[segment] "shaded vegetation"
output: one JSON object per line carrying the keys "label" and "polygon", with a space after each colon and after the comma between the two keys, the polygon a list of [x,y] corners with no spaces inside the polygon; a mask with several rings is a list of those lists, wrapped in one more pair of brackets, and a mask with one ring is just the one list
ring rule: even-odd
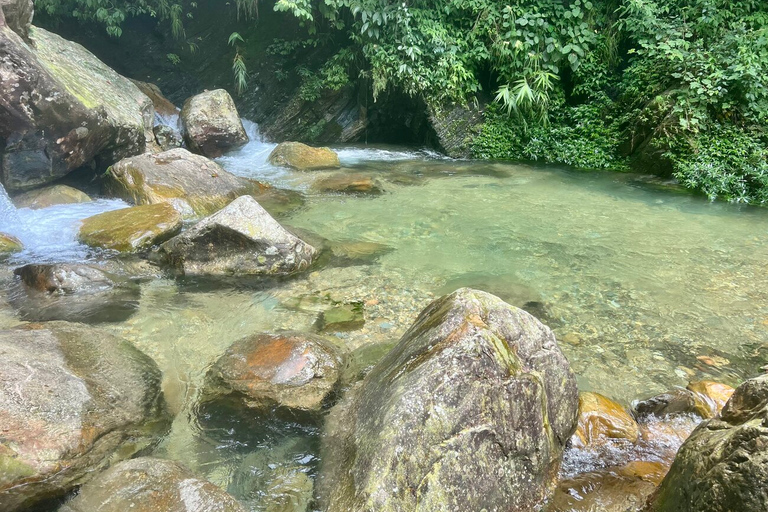
{"label": "shaded vegetation", "polygon": [[[469,102],[487,103],[484,127],[472,144],[477,157],[554,161],[579,167],[623,169],[643,161],[643,152],[664,159],[680,182],[713,198],[760,204],[768,202],[768,167],[766,127],[768,123],[768,4],[758,0],[675,0],[668,2],[643,0],[410,0],[279,0],[262,4],[300,20],[306,30],[301,40],[276,40],[269,51],[285,56],[305,48],[323,46],[331,49],[329,60],[291,71],[301,78],[300,98],[314,102],[324,90],[338,90],[353,82],[367,88],[374,99],[387,92],[411,95],[432,106]],[[102,23],[110,34],[119,37],[126,16],[153,16],[169,26],[181,49],[194,52],[194,47],[184,42],[184,21],[195,14],[196,2],[160,0],[133,0],[115,3],[104,0],[37,0],[36,8],[54,19],[69,17]],[[248,44],[233,33],[235,88],[245,89],[248,75],[242,56]],[[259,6],[257,0],[237,0],[232,6],[241,18],[256,17]]]}

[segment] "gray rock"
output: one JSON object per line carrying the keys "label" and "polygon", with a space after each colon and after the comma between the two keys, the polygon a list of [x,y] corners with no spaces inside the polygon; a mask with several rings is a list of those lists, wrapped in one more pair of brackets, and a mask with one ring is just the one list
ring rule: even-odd
{"label": "gray rock", "polygon": [[181,147],[182,143],[180,135],[171,127],[167,125],[156,125],[153,130],[155,141],[163,152],[172,149]]}
{"label": "gray rock", "polygon": [[32,25],[29,31],[30,45],[9,28],[0,23],[0,114],[0,168],[4,185],[8,191],[27,189],[55,180],[77,168],[95,161],[109,164],[127,156],[142,153],[153,140],[152,130],[154,111],[151,101],[130,82],[105,65],[83,47]]}
{"label": "gray rock", "polygon": [[536,511],[555,487],[564,446],[576,427],[578,400],[575,377],[549,329],[528,314],[487,293],[469,289],[461,289],[430,304],[396,346],[329,415],[321,451],[322,464],[318,486],[322,509],[329,511],[509,511]]}
{"label": "gray rock", "polygon": [[185,142],[191,151],[213,158],[220,156],[227,150],[243,145],[249,140],[235,106],[234,102],[229,94],[223,88],[211,91],[207,91],[190,98],[185,102],[181,111],[182,132]]}
{"label": "gray rock", "polygon": [[178,462],[149,457],[142,457],[135,459],[121,462],[96,477],[82,488],[76,497],[59,509],[60,512],[246,512],[245,508],[226,492],[212,483],[198,478]]}
{"label": "gray rock", "polygon": [[55,498],[86,482],[111,462],[126,458],[151,445],[167,430],[169,423],[160,386],[161,374],[154,362],[127,342],[102,331],[79,324],[53,322],[0,332],[0,407],[3,433],[0,442],[0,509],[10,512],[27,508],[40,501]]}
{"label": "gray rock", "polygon": [[719,417],[702,422],[681,446],[669,471],[647,507],[648,512],[727,512],[734,511],[755,512],[768,510],[768,414],[768,375],[761,375],[745,382],[738,387],[723,409]]}
{"label": "gray rock", "polygon": [[0,9],[8,27],[24,39],[28,39],[30,27],[34,14],[34,5],[32,0],[0,0]]}
{"label": "gray rock", "polygon": [[286,230],[263,209],[256,200],[249,196],[242,196],[218,212],[203,219],[186,231],[159,246],[157,254],[161,261],[185,275],[285,275],[304,270],[311,264],[316,254],[315,249]]}
{"label": "gray rock", "polygon": [[438,146],[449,156],[455,158],[471,158],[471,143],[480,131],[483,121],[482,112],[478,107],[467,105],[442,105],[444,106],[428,108],[429,119],[436,135]]}

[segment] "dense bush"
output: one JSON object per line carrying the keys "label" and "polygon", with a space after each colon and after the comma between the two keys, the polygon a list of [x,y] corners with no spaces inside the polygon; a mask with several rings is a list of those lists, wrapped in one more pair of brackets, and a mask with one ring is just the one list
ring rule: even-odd
{"label": "dense bush", "polygon": [[[298,18],[307,29],[306,41],[276,41],[274,47],[288,53],[302,46],[332,44],[336,54],[327,62],[296,70],[304,82],[300,97],[311,102],[325,89],[337,89],[355,81],[368,86],[374,99],[387,90],[418,96],[429,105],[490,99],[498,105],[487,109],[485,126],[473,145],[477,156],[560,162],[584,168],[626,169],[627,161],[618,148],[653,147],[666,154],[679,181],[712,197],[752,203],[766,203],[766,127],[768,123],[768,3],[763,0],[506,0],[277,0],[270,6]],[[111,34],[119,36],[122,20],[128,15],[151,15],[172,25],[174,34],[183,40],[183,20],[194,13],[195,2],[163,0],[36,0],[37,8],[55,17],[71,16],[103,23]],[[236,0],[235,5],[244,16],[257,14],[258,0]],[[238,82],[242,87],[247,72],[241,68]]]}

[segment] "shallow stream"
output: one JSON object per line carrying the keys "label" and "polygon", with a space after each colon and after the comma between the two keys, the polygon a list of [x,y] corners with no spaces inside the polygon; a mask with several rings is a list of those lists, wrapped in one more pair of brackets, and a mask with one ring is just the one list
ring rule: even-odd
{"label": "shallow stream", "polygon": [[[313,330],[319,313],[337,303],[363,304],[366,323],[362,329],[330,335],[354,354],[350,375],[361,375],[405,331],[420,310],[434,298],[464,285],[487,290],[537,315],[554,330],[579,379],[580,389],[602,392],[624,404],[705,377],[735,385],[768,363],[768,210],[711,202],[648,177],[604,172],[581,172],[553,167],[447,160],[431,152],[386,148],[338,148],[345,172],[364,173],[378,178],[386,192],[372,197],[314,193],[313,180],[330,173],[298,173],[266,165],[271,144],[253,142],[218,161],[231,172],[305,193],[306,204],[278,219],[284,224],[347,245],[354,254],[345,265],[323,266],[308,274],[258,289],[252,286],[210,287],[162,278],[143,283],[137,312],[126,321],[102,326],[130,340],[157,361],[165,375],[164,388],[171,407],[178,413],[171,433],[156,451],[158,455],[179,460],[248,503],[253,510],[274,510],[275,501],[287,499],[280,481],[301,487],[307,481],[294,478],[297,473],[315,475],[319,428],[302,426],[288,418],[261,422],[226,409],[199,408],[196,399],[208,367],[233,341],[255,332],[280,329]],[[28,247],[8,263],[3,275],[10,279],[9,269],[29,261],[80,261],[99,256],[73,241],[80,220],[97,212],[128,206],[120,201],[101,200],[88,204],[57,206],[42,210],[18,210],[11,229]],[[10,306],[0,308],[0,328],[19,323]]]}

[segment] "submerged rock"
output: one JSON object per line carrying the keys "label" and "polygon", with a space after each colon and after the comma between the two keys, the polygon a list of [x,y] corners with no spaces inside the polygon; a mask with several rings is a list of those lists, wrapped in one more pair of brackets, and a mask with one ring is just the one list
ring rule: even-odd
{"label": "submerged rock", "polygon": [[364,311],[362,303],[353,303],[351,304],[342,304],[334,306],[322,312],[319,318],[317,327],[322,331],[327,332],[353,331],[362,328],[365,323]]}
{"label": "submerged rock", "polygon": [[70,204],[90,202],[91,198],[85,193],[79,190],[69,186],[60,184],[29,191],[14,197],[13,202],[17,208],[22,208],[39,209],[62,204]]}
{"label": "submerged rock", "polygon": [[161,374],[154,362],[127,342],[102,331],[79,324],[52,322],[19,329],[0,331],[0,410],[2,414],[2,433],[0,443],[0,509],[10,512],[27,508],[38,502],[61,496],[74,487],[83,484],[109,463],[128,457],[154,443],[169,425],[160,388]]}
{"label": "submerged rock", "polygon": [[353,194],[364,194],[375,195],[383,193],[383,187],[379,181],[367,175],[356,173],[340,173],[314,181],[313,188],[320,192],[331,192]]}
{"label": "submerged rock", "polygon": [[5,233],[0,232],[0,255],[6,255],[21,251],[23,248],[22,242],[12,235]]}
{"label": "submerged rock", "polygon": [[591,392],[582,392],[579,396],[579,413],[578,426],[574,436],[574,445],[581,447],[603,442],[607,439],[620,439],[633,443],[638,440],[639,428],[635,420],[622,406],[610,399],[600,394]]}
{"label": "submerged rock", "polygon": [[575,429],[578,401],[575,377],[549,329],[528,314],[487,293],[469,289],[461,289],[430,304],[396,346],[329,415],[321,452],[322,465],[318,487],[323,511],[436,511],[440,510],[535,511],[555,487],[564,446]]}
{"label": "submerged rock", "polygon": [[270,188],[255,181],[233,175],[214,162],[203,156],[193,154],[181,147],[156,154],[146,154],[122,160],[111,167],[106,176],[105,186],[110,194],[138,205],[164,203],[181,204],[181,208],[193,211],[194,215],[205,216],[221,209],[238,197],[245,195],[259,195]]}
{"label": "submerged rock", "polygon": [[305,171],[340,168],[341,166],[338,156],[335,152],[326,147],[315,148],[298,142],[284,142],[277,145],[269,156],[269,163],[276,166],[292,168],[301,171]]}
{"label": "submerged rock", "polygon": [[78,236],[79,240],[83,243],[97,248],[110,249],[122,252],[135,252],[145,250],[170,238],[180,231],[182,226],[182,215],[169,203],[159,203],[111,211],[96,215],[83,220]]}
{"label": "submerged rock", "polygon": [[11,290],[11,303],[17,308],[22,319],[29,321],[65,320],[82,322],[103,321],[123,321],[137,311],[140,295],[139,287],[125,278],[102,270],[94,266],[79,264],[31,264],[15,269],[14,274],[20,278],[20,285],[17,290]]}
{"label": "submerged rock", "polygon": [[241,339],[228,348],[211,369],[208,376],[213,394],[239,394],[247,406],[260,409],[267,409],[276,406],[303,411],[318,411],[337,384],[344,366],[345,359],[339,349],[320,337],[296,332],[285,332],[274,334],[258,334]]}
{"label": "submerged rock", "polygon": [[0,168],[4,185],[8,191],[27,189],[56,180],[77,168],[95,161],[109,164],[127,156],[142,153],[153,139],[152,130],[154,111],[151,101],[130,82],[105,65],[81,46],[33,25],[29,30],[29,45],[9,28],[0,22],[0,99],[0,117],[3,121],[0,125]]}
{"label": "submerged rock", "polygon": [[120,462],[96,477],[89,483],[82,487],[78,495],[62,507],[58,512],[246,512],[245,508],[237,502],[234,497],[215,485],[205,480],[197,478],[192,472],[177,462],[150,457],[141,457],[136,459]]}
{"label": "submerged rock", "polygon": [[231,96],[223,88],[211,91],[207,91],[187,99],[181,111],[182,132],[184,139],[191,151],[213,158],[220,156],[227,150],[240,146],[248,142],[248,138]]}
{"label": "submerged rock", "polygon": [[218,212],[202,220],[186,231],[161,245],[157,254],[161,260],[185,275],[286,275],[307,269],[317,253],[314,248],[287,231],[276,221],[251,196],[242,196]]}
{"label": "submerged rock", "polygon": [[671,468],[646,510],[656,512],[695,512],[760,511],[768,510],[768,408],[768,375],[761,375],[745,382],[737,388],[719,416],[701,423],[679,449]]}

